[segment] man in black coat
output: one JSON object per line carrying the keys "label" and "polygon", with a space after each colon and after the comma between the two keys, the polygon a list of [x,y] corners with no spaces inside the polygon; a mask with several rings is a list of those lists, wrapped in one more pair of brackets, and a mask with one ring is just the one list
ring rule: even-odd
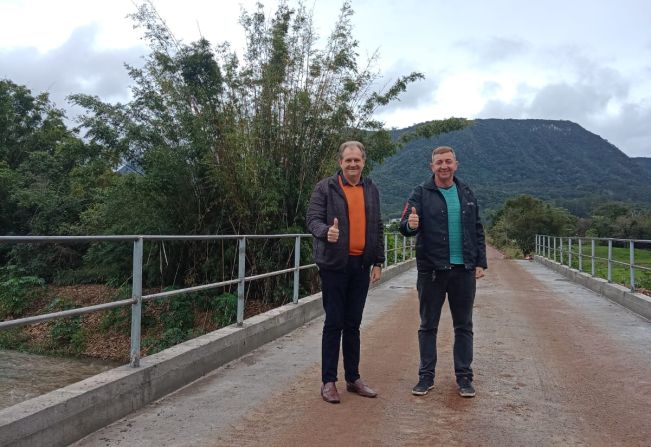
{"label": "man in black coat", "polygon": [[442,146],[433,150],[431,167],[433,174],[431,179],[414,188],[403,211],[400,226],[401,233],[406,236],[417,236],[416,251],[418,276],[417,285],[419,300],[420,325],[418,333],[420,357],[419,380],[412,390],[413,395],[425,395],[434,385],[435,368],[437,359],[436,338],[442,308],[447,294],[454,327],[454,368],[460,396],[474,398],[473,373],[471,366],[473,358],[473,331],[472,314],[476,288],[476,280],[483,277],[487,265],[484,233],[476,200],[470,188],[454,176],[458,166],[454,149]]}
{"label": "man in black coat", "polygon": [[358,141],[347,141],[339,147],[339,163],[341,170],[333,176],[321,180],[316,186],[309,203],[306,221],[309,230],[313,236],[314,257],[321,277],[323,306],[326,314],[322,339],[322,379],[321,396],[328,403],[339,403],[340,399],[336,386],[340,343],[342,347],[347,390],[365,397],[376,397],[377,393],[363,382],[359,373],[360,347],[360,325],[370,281],[375,282],[380,279],[384,256],[383,225],[380,214],[379,192],[369,177],[361,177],[366,157],[364,146]]}

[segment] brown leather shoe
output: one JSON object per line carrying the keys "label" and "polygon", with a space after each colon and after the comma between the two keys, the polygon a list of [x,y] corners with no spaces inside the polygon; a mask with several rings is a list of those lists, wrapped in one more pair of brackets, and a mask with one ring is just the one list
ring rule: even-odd
{"label": "brown leather shoe", "polygon": [[340,398],[336,386],[334,382],[328,382],[323,384],[321,388],[321,395],[324,401],[335,404],[340,403]]}
{"label": "brown leather shoe", "polygon": [[374,390],[367,386],[361,379],[357,379],[354,383],[347,382],[347,391],[352,392],[364,397],[374,398],[378,395]]}

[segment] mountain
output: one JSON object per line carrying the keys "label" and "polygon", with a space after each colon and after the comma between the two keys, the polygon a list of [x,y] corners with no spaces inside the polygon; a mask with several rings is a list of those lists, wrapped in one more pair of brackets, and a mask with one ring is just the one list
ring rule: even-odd
{"label": "mountain", "polygon": [[633,160],[646,171],[650,181],[651,181],[651,158],[645,157],[635,157],[631,159]]}
{"label": "mountain", "polygon": [[[472,186],[482,210],[497,209],[508,198],[515,195],[528,194],[564,207],[580,216],[588,215],[593,206],[604,201],[626,201],[651,204],[651,185],[648,166],[645,161],[631,159],[608,141],[572,122],[551,120],[477,119],[467,128],[426,139],[413,140],[393,156],[374,168],[370,175],[380,188],[384,218],[398,217],[413,187],[430,176],[429,164],[432,148],[445,144],[455,149],[459,163],[458,177]],[[394,130],[394,139],[413,128]]]}

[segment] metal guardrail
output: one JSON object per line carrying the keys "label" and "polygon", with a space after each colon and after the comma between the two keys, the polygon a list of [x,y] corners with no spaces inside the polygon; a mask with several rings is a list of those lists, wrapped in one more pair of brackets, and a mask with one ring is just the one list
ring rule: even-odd
{"label": "metal guardrail", "polygon": [[[317,264],[301,265],[300,251],[301,238],[312,238],[312,234],[275,234],[270,235],[136,235],[96,236],[0,236],[0,243],[35,243],[62,242],[66,243],[111,241],[116,242],[133,241],[132,294],[130,299],[50,313],[0,322],[0,330],[8,328],[79,315],[131,305],[130,365],[137,368],[140,364],[141,318],[143,302],[156,300],[199,291],[203,291],[237,284],[238,296],[236,318],[237,326],[244,326],[245,284],[251,281],[293,272],[293,291],[292,302],[297,305],[299,297],[299,276],[301,270],[315,267]],[[208,241],[211,240],[238,240],[238,277],[234,279],[175,290],[146,295],[142,295],[142,277],[143,247],[144,241]],[[294,238],[294,267],[246,277],[246,239],[282,239],[284,238]],[[407,238],[397,233],[385,234],[385,267],[389,266],[389,255],[393,254],[393,264],[413,257],[414,245],[412,237],[407,245]],[[388,247],[388,241],[392,241],[392,249]],[[401,236],[402,244],[398,241]]]}
{"label": "metal guardrail", "polygon": [[[572,268],[573,262],[573,255],[577,257],[577,265],[580,272],[584,271],[583,266],[585,258],[590,260],[591,275],[596,277],[596,262],[601,261],[607,262],[607,274],[605,279],[610,283],[612,282],[613,265],[626,266],[629,270],[629,287],[632,292],[636,291],[635,281],[636,275],[636,270],[651,273],[651,268],[635,263],[635,247],[643,245],[651,248],[651,240],[637,239],[603,238],[579,237],[565,237],[545,235],[536,235],[535,254],[541,256]],[[613,242],[621,243],[628,246],[629,263],[613,259]],[[596,256],[596,243],[607,243],[607,258]],[[584,242],[588,242],[590,247],[590,254],[584,254]],[[575,242],[576,250],[573,250],[573,241]]]}

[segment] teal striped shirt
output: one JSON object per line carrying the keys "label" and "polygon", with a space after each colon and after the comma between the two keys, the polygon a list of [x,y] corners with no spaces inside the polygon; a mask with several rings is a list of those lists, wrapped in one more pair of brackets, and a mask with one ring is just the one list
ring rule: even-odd
{"label": "teal striped shirt", "polygon": [[463,236],[461,222],[461,209],[456,184],[447,189],[439,188],[446,202],[447,206],[449,246],[450,258],[450,264],[464,264],[463,255]]}

